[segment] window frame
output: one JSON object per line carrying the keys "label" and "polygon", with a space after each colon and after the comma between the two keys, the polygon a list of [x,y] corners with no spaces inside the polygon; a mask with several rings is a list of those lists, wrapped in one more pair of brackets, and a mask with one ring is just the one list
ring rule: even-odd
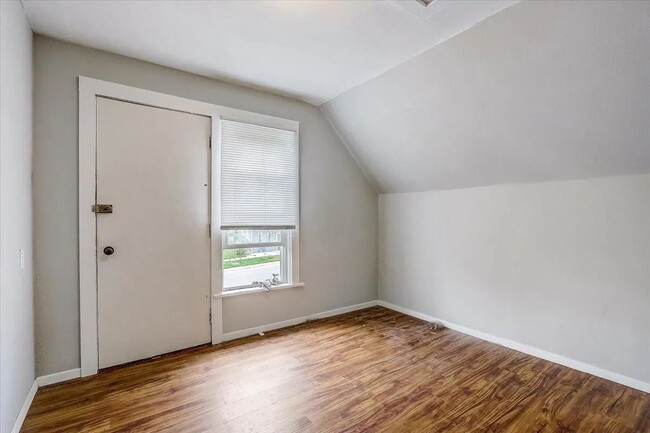
{"label": "window frame", "polygon": [[[282,229],[277,229],[281,232],[280,241],[274,242],[261,242],[257,243],[253,242],[243,243],[229,243],[227,234],[224,233],[222,237],[222,255],[227,250],[272,247],[280,247],[280,271],[281,283],[276,286],[284,286],[292,283],[291,278],[291,260],[292,256],[291,245],[292,230]],[[237,286],[227,287],[223,284],[225,279],[222,275],[222,293],[230,293],[234,291],[254,288],[259,286],[252,284]],[[242,229],[245,230],[257,231],[274,230],[276,229],[256,229]],[[232,230],[222,230],[222,233],[228,231]],[[226,271],[224,268],[222,272]]]}
{"label": "window frame", "polygon": [[[213,128],[212,148],[213,177],[211,183],[213,191],[212,200],[212,220],[213,248],[214,256],[219,258],[220,280],[213,296],[215,298],[266,291],[265,289],[251,285],[229,288],[224,288],[223,279],[223,260],[224,230],[221,230],[221,137],[221,121],[226,120],[292,131],[296,133],[295,148],[296,171],[295,178],[296,185],[295,192],[296,220],[295,229],[282,229],[283,233],[287,232],[286,246],[283,251],[286,260],[281,260],[286,271],[286,282],[272,287],[272,290],[305,286],[299,279],[299,244],[300,222],[300,160],[299,156],[300,140],[299,122],[255,113],[233,110],[233,112],[219,116],[216,123],[217,128]],[[238,229],[246,229],[265,230],[274,228],[252,227],[241,227]],[[234,230],[230,226],[228,230]]]}

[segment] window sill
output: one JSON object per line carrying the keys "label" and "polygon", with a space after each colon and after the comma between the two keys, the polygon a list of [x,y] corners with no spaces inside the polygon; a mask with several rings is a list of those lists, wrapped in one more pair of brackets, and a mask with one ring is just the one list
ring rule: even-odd
{"label": "window sill", "polygon": [[284,284],[271,287],[270,291],[263,288],[257,287],[241,289],[228,291],[217,294],[213,294],[213,298],[216,299],[235,296],[251,294],[258,293],[268,293],[274,291],[295,288],[304,287],[304,283],[297,283],[293,284]]}

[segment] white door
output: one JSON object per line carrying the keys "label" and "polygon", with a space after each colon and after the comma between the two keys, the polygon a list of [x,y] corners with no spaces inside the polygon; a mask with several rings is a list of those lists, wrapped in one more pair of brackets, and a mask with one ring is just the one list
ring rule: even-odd
{"label": "white door", "polygon": [[211,342],[210,309],[209,172],[209,145],[211,121],[206,117],[103,98],[97,98],[97,204],[112,204],[112,213],[97,213],[98,339],[100,369],[206,343]]}

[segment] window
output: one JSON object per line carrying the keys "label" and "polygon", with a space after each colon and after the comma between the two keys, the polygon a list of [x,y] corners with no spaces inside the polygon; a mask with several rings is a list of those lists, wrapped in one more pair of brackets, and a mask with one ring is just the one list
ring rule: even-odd
{"label": "window", "polygon": [[297,232],[298,198],[298,160],[297,156],[298,134],[294,131],[229,120],[221,120],[221,210],[223,291],[235,290],[259,286],[267,288],[294,283],[295,270],[294,265],[297,254],[293,247]]}
{"label": "window", "polygon": [[287,230],[225,230],[223,234],[223,287],[227,290],[231,290],[259,285],[255,283],[269,280],[272,285],[286,284],[290,283],[290,269],[289,265],[291,232]]}

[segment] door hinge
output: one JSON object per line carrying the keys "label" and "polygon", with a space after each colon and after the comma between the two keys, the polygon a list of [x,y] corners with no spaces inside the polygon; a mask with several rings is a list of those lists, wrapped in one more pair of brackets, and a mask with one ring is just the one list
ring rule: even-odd
{"label": "door hinge", "polygon": [[210,311],[209,314],[209,323],[212,324],[212,311]]}
{"label": "door hinge", "polygon": [[208,234],[210,238],[211,236],[211,223],[209,223],[208,226]]}
{"label": "door hinge", "polygon": [[210,135],[209,138],[209,148],[212,148],[212,135]]}

